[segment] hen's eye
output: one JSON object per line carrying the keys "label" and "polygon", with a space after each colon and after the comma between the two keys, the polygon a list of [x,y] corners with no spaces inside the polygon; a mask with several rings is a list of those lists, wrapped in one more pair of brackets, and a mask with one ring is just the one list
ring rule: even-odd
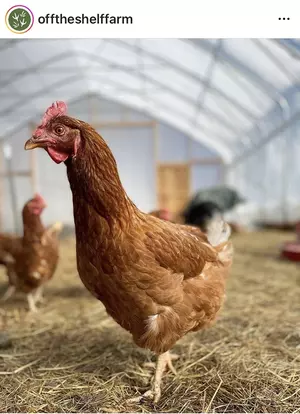
{"label": "hen's eye", "polygon": [[55,133],[59,135],[62,135],[64,132],[64,128],[61,126],[57,126],[55,129]]}

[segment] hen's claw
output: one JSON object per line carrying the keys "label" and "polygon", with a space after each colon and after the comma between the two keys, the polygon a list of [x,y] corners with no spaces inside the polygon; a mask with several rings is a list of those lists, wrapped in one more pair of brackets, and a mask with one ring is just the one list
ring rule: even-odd
{"label": "hen's claw", "polygon": [[172,360],[176,360],[179,359],[179,355],[175,354],[168,353],[167,366],[172,373],[176,376],[177,374],[177,372],[173,365]]}
{"label": "hen's claw", "polygon": [[159,389],[157,396],[152,390],[148,390],[143,394],[137,397],[134,397],[127,400],[128,403],[140,403],[144,402],[145,399],[148,399],[154,402],[155,403],[159,400],[161,393]]}

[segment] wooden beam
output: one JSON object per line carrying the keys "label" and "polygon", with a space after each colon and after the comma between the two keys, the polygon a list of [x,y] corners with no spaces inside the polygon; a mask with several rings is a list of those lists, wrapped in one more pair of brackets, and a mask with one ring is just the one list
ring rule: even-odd
{"label": "wooden beam", "polygon": [[28,171],[13,171],[15,172],[10,172],[0,173],[0,178],[17,177],[30,177],[30,172]]}
{"label": "wooden beam", "polygon": [[217,157],[218,158],[198,158],[190,159],[189,162],[192,165],[223,165],[223,161],[222,159]]}
{"label": "wooden beam", "polygon": [[189,165],[189,163],[187,162],[159,162],[157,165],[158,168],[163,167],[172,167],[172,168],[176,167],[180,167]]}
{"label": "wooden beam", "polygon": [[136,128],[147,127],[154,128],[156,122],[154,121],[111,121],[107,122],[101,122],[97,123],[97,122],[92,125],[95,129],[108,128],[125,128],[138,127]]}
{"label": "wooden beam", "polygon": [[219,158],[199,158],[195,159],[192,159],[186,162],[187,161],[177,162],[162,162],[158,163],[158,165],[174,167],[176,166],[189,165],[223,165],[223,160]]}

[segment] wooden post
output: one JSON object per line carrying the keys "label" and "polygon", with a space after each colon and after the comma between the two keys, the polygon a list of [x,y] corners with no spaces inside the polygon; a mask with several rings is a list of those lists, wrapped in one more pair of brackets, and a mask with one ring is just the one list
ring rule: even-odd
{"label": "wooden post", "polygon": [[159,193],[158,195],[159,189],[159,178],[158,174],[159,154],[159,126],[158,122],[155,122],[151,125],[153,125],[153,157],[154,163],[155,183],[156,204],[156,208],[158,209],[160,208],[159,201]]}
{"label": "wooden post", "polygon": [[[30,151],[29,156],[29,175],[31,182],[32,190],[33,194],[38,192],[38,187],[37,168],[37,162],[36,151]],[[29,123],[29,131],[30,137],[35,129],[35,125],[33,123]]]}
{"label": "wooden post", "polygon": [[187,161],[189,168],[189,185],[188,194],[190,198],[192,190],[191,192],[192,185],[191,181],[192,173],[192,138],[188,137],[187,138]]}
{"label": "wooden post", "polygon": [[192,157],[192,138],[188,137],[187,138],[187,162],[189,163],[191,161]]}

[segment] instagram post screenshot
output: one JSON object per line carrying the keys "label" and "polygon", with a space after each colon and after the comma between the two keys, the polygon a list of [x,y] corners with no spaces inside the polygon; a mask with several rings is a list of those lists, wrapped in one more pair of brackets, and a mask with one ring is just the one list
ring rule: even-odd
{"label": "instagram post screenshot", "polygon": [[222,1],[118,0],[78,3],[1,0],[0,7],[0,413],[300,413],[300,15],[296,1]]}

